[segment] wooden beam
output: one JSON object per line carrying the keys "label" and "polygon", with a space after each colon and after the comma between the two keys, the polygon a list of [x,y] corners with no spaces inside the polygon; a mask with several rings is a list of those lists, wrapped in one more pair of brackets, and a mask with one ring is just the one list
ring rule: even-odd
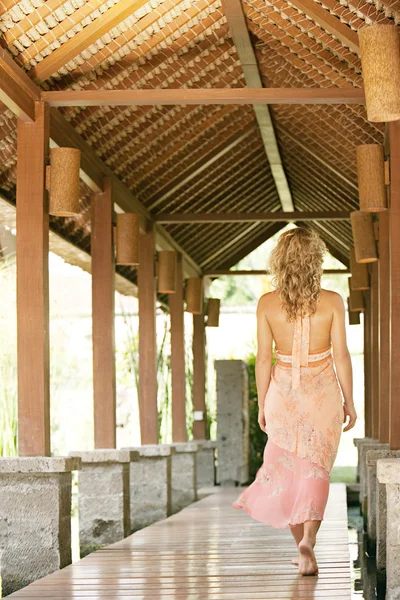
{"label": "wooden beam", "polygon": [[194,413],[198,413],[202,413],[202,419],[196,418],[196,414],[193,423],[193,439],[206,439],[207,428],[206,393],[206,335],[204,318],[204,314],[193,314],[193,338],[192,342],[193,362],[193,385],[192,389],[193,409]]}
{"label": "wooden beam", "polygon": [[343,44],[349,48],[355,53],[359,55],[360,53],[358,37],[357,33],[349,26],[322,6],[313,0],[290,0],[290,4],[295,7],[322,28],[329,33]]}
{"label": "wooden beam", "polygon": [[380,374],[379,370],[380,362],[380,318],[379,295],[379,260],[371,264],[371,308],[372,328],[371,351],[371,363],[372,385],[371,389],[372,399],[372,439],[379,439],[380,424],[379,422],[380,414]]}
{"label": "wooden beam", "polygon": [[[247,27],[242,5],[240,0],[222,0],[222,5],[239,58],[245,78],[247,86],[262,89],[263,85],[259,71],[257,61]],[[293,211],[294,207],[291,193],[283,166],[271,116],[267,105],[255,104],[253,107],[258,124],[265,151],[281,204],[284,211]]]}
{"label": "wooden beam", "polygon": [[19,68],[9,55],[6,50],[0,47],[0,102],[4,103],[18,119],[28,122],[33,122],[35,119],[35,102],[40,101],[40,90],[30,79],[23,70]]}
{"label": "wooden beam", "polygon": [[156,314],[155,262],[155,233],[151,229],[149,232],[140,235],[140,241],[138,275],[139,325],[139,407],[141,438],[141,444],[158,444],[157,380]]}
{"label": "wooden beam", "polygon": [[103,36],[107,34],[115,27],[129,17],[146,4],[148,0],[121,0],[119,2],[85,27],[78,33],[45,58],[32,69],[32,78],[41,83],[46,80],[57,71]]}
{"label": "wooden beam", "polygon": [[219,214],[193,213],[170,213],[172,214],[163,213],[155,214],[153,218],[158,223],[168,224],[175,223],[219,223],[242,222],[275,222],[279,221],[284,222],[292,222],[300,220],[305,221],[328,220],[350,220],[350,213],[347,211],[294,211],[290,212],[272,212],[250,213],[223,213]]}
{"label": "wooden beam", "polygon": [[244,88],[183,88],[108,90],[70,91],[72,90],[42,92],[42,99],[51,106],[56,107],[76,106],[80,107],[97,106],[126,106],[149,105],[234,104],[365,104],[364,89],[351,87],[345,88],[249,88]]}
{"label": "wooden beam", "polygon": [[49,341],[49,280],[48,263],[49,241],[49,219],[47,197],[45,186],[45,167],[48,155],[49,139],[49,120],[48,107],[43,103],[36,103],[36,121],[29,123],[19,120],[17,126],[17,215],[16,219],[17,235],[17,333],[18,387],[18,444],[20,456],[50,456]]}
{"label": "wooden beam", "polygon": [[176,293],[169,295],[170,316],[171,326],[171,375],[172,397],[172,438],[173,442],[183,442],[187,441],[186,423],[186,387],[185,354],[184,317],[184,282],[182,264],[182,258],[178,253],[177,258],[177,288]]}
{"label": "wooden beam", "polygon": [[400,371],[399,367],[400,361],[400,271],[399,267],[400,261],[400,139],[400,120],[389,123],[390,139],[390,208],[391,212],[390,223],[390,245],[391,255],[390,259],[391,285],[391,392],[389,444],[392,450],[400,450]]}
{"label": "wooden beam", "polygon": [[115,268],[113,234],[113,193],[111,181],[106,180],[104,193],[92,195],[91,234],[92,275],[92,311],[93,333],[93,378],[94,400],[94,434],[95,448],[116,448],[116,384],[115,361],[115,335],[114,331],[115,309],[114,305],[115,289]]}
{"label": "wooden beam", "polygon": [[372,437],[372,404],[371,355],[371,333],[372,329],[371,316],[371,290],[369,289],[364,294],[365,303],[364,320],[364,388],[365,392],[364,401],[364,412],[365,434],[366,437]]}
{"label": "wooden beam", "polygon": [[[259,276],[270,275],[270,271],[266,270],[251,270],[253,269],[244,270],[218,269],[220,270],[209,271],[205,271],[204,274],[205,277],[214,277],[212,278],[223,276]],[[350,275],[350,271],[345,268],[343,269],[324,269],[323,274],[326,275],[346,275],[347,277]]]}
{"label": "wooden beam", "polygon": [[381,443],[389,443],[390,387],[391,370],[390,351],[390,211],[383,211],[379,213],[379,257],[380,283],[379,287],[380,321],[380,405],[379,428],[379,439]]}

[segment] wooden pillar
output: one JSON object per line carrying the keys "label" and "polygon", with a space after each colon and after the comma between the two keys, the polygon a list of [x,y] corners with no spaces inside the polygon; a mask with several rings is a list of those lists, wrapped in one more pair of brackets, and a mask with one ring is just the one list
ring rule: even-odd
{"label": "wooden pillar", "polygon": [[193,317],[193,408],[194,412],[199,412],[203,413],[203,420],[194,420],[193,427],[193,435],[194,439],[206,439],[206,404],[205,400],[206,394],[206,332],[204,318],[204,314],[194,314]]}
{"label": "wooden pillar", "polygon": [[373,439],[379,439],[379,425],[380,409],[379,405],[380,391],[380,350],[380,321],[379,298],[379,260],[371,264],[371,315],[372,319],[371,342],[371,366],[372,384],[371,388],[372,396],[372,411],[371,416],[372,420],[371,424],[372,436]]}
{"label": "wooden pillar", "polygon": [[371,321],[371,289],[364,292],[365,301],[364,324],[364,371],[365,393],[364,406],[365,428],[365,437],[372,437],[372,393],[371,386],[372,388],[371,367],[371,334],[372,328]]}
{"label": "wooden pillar", "polygon": [[380,395],[379,404],[380,409],[379,420],[379,439],[381,443],[389,443],[389,420],[390,398],[390,373],[391,369],[390,358],[390,211],[384,211],[379,214],[379,284],[380,326],[380,387],[379,391]]}
{"label": "wooden pillar", "polygon": [[48,272],[49,228],[48,200],[45,188],[45,169],[49,145],[49,110],[47,105],[37,101],[35,108],[35,122],[31,123],[19,120],[17,127],[17,177],[16,218],[17,240],[16,245],[17,267],[17,324],[18,366],[18,443],[20,456],[50,456],[50,410],[49,387],[49,276]]}
{"label": "wooden pillar", "polygon": [[158,444],[157,381],[157,358],[156,335],[156,291],[155,268],[155,232],[152,230],[140,236],[138,276],[139,324],[139,407],[142,444]]}
{"label": "wooden pillar", "polygon": [[174,442],[183,442],[187,441],[186,423],[186,388],[185,355],[184,320],[184,302],[183,273],[182,256],[178,253],[177,257],[176,274],[177,286],[176,293],[169,295],[169,299],[171,326],[171,364],[172,386],[172,438]]}
{"label": "wooden pillar", "polygon": [[389,123],[390,147],[390,232],[390,249],[391,253],[390,262],[391,284],[391,391],[389,441],[392,450],[400,450],[400,323],[400,234],[400,120]]}
{"label": "wooden pillar", "polygon": [[92,280],[92,312],[93,334],[93,378],[94,400],[94,434],[95,448],[116,448],[116,394],[114,322],[115,318],[114,302],[115,294],[115,266],[113,232],[113,214],[114,214],[111,182],[107,178],[104,183],[104,193],[92,195],[91,236]]}

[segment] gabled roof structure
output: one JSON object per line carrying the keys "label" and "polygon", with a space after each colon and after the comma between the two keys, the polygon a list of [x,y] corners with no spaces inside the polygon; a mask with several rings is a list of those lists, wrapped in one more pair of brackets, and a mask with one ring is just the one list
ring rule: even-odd
{"label": "gabled roof structure", "polygon": [[[159,88],[241,88],[258,77],[264,87],[339,88],[362,87],[357,31],[366,24],[399,22],[400,2],[392,0],[323,0],[243,0],[241,4],[251,46],[245,46],[245,35],[233,27],[236,15],[225,8],[238,2],[214,0],[107,0],[21,0],[2,0],[0,22],[3,48],[42,90],[115,90]],[[57,109],[75,131],[151,215],[162,213],[243,213],[282,210],[282,192],[268,160],[267,146],[273,135],[290,198],[296,211],[353,210],[358,206],[355,154],[357,144],[383,143],[384,125],[367,122],[365,108],[359,104],[273,104],[269,106],[270,126],[266,135],[252,105],[179,105],[66,107]],[[280,228],[282,223],[252,222],[164,224],[164,230],[203,271],[229,267]],[[16,118],[4,106],[0,112],[0,190],[11,202],[15,196],[16,162]],[[77,219],[51,218],[52,228],[82,249],[90,251],[90,187],[81,182],[81,213]],[[351,242],[350,221],[321,220],[309,223],[319,232],[334,255],[346,263]],[[123,268],[124,276],[135,281],[134,269]]]}

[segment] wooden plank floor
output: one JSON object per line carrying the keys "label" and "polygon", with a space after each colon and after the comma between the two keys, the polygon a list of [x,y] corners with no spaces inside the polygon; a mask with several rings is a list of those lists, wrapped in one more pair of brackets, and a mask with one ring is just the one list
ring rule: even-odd
{"label": "wooden plank floor", "polygon": [[144,529],[117,543],[96,552],[62,570],[52,574],[9,596],[13,598],[71,599],[78,600],[114,598],[118,600],[246,600],[289,599],[293,600],[324,599],[351,599],[350,565],[347,526],[346,492],[344,484],[331,484],[330,495],[326,512],[326,519],[321,526],[316,552],[319,568],[319,577],[301,577],[289,560],[296,555],[294,542],[289,531],[273,529],[253,520],[243,511],[232,508],[231,503],[239,493],[239,488],[222,488],[173,516]]}

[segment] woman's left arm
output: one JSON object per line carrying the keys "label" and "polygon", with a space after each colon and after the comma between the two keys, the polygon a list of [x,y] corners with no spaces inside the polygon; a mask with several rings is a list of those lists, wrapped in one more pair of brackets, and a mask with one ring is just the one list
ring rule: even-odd
{"label": "woman's left arm", "polygon": [[261,429],[265,432],[266,428],[265,415],[265,398],[270,384],[272,365],[272,343],[273,341],[272,332],[266,316],[265,308],[265,304],[267,293],[259,299],[257,310],[257,344],[256,367],[255,369],[259,411],[258,421]]}

